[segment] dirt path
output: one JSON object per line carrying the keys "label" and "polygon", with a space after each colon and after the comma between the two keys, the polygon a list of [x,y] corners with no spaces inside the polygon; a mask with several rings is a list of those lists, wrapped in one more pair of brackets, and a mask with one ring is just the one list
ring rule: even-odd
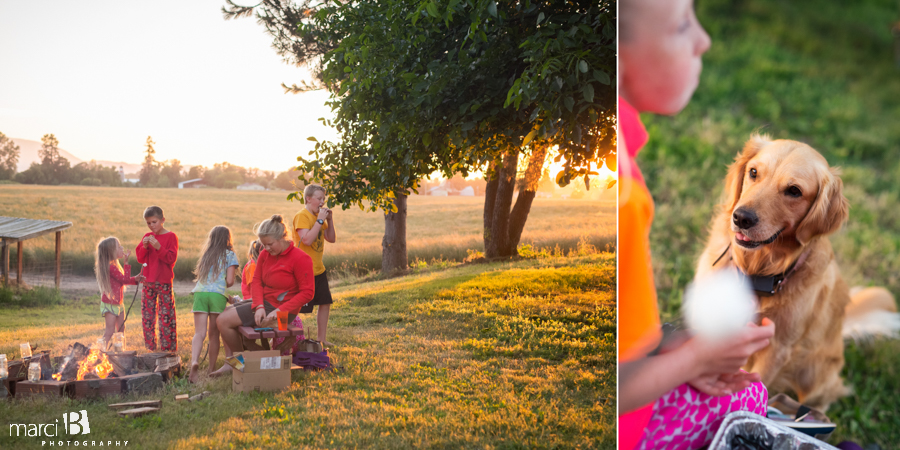
{"label": "dirt path", "polygon": [[[100,292],[95,277],[89,277],[63,274],[61,278],[60,289],[64,297],[72,297],[76,298],[96,295]],[[25,283],[31,286],[46,286],[50,287],[54,286],[54,279],[53,274],[28,274],[27,272],[24,276]],[[189,294],[196,284],[190,281],[180,281],[176,280],[173,287],[176,295],[185,295]],[[125,296],[130,299],[134,294],[135,286],[127,286]],[[14,273],[10,281],[14,283]]]}

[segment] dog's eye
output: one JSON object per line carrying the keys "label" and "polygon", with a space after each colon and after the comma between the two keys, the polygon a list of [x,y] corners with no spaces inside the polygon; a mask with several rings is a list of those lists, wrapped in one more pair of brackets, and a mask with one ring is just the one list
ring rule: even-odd
{"label": "dog's eye", "polygon": [[798,198],[802,196],[802,193],[800,189],[796,186],[791,186],[786,189],[785,194],[792,197]]}
{"label": "dog's eye", "polygon": [[749,175],[751,179],[756,179],[757,177],[757,171],[755,168],[751,168],[749,171]]}

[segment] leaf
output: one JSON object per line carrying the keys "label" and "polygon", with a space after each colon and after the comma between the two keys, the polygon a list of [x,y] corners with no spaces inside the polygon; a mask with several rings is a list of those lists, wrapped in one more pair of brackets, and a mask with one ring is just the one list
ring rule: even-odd
{"label": "leaf", "polygon": [[308,141],[317,142],[318,142],[316,138],[311,136],[307,138]]}
{"label": "leaf", "polygon": [[528,145],[534,138],[538,131],[537,127],[530,132],[526,135],[523,141],[522,146]]}
{"label": "leaf", "polygon": [[574,100],[572,97],[568,96],[564,98],[564,103],[567,109],[571,112],[572,112],[574,105]]}
{"label": "leaf", "polygon": [[587,62],[583,60],[581,60],[580,62],[579,60],[578,66],[579,70],[583,73],[587,73],[589,69]]}
{"label": "leaf", "polygon": [[606,72],[598,70],[594,70],[593,75],[595,80],[605,85],[609,85],[611,81],[609,76]]}
{"label": "leaf", "polygon": [[567,186],[569,183],[569,179],[566,175],[566,174],[565,170],[563,170],[558,173],[556,177],[556,182],[558,186],[563,187]]}
{"label": "leaf", "polygon": [[538,26],[545,18],[545,14],[542,12],[538,14],[537,21]]}
{"label": "leaf", "polygon": [[440,15],[437,8],[436,4],[434,2],[430,2],[426,5],[426,9],[428,13],[428,14],[435,18],[440,18]]}
{"label": "leaf", "polygon": [[617,183],[617,180],[615,179],[613,179],[609,181],[607,187],[605,188],[610,189]]}
{"label": "leaf", "polygon": [[422,140],[423,144],[427,146],[431,145],[432,141],[432,138],[430,133],[427,133],[422,136]]}
{"label": "leaf", "polygon": [[582,90],[585,100],[590,103],[593,102],[594,95],[594,91],[593,86],[589,83],[585,84]]}
{"label": "leaf", "polygon": [[497,6],[495,2],[491,0],[491,2],[488,6],[488,11],[491,16],[496,17],[497,17],[498,13],[497,12]]}

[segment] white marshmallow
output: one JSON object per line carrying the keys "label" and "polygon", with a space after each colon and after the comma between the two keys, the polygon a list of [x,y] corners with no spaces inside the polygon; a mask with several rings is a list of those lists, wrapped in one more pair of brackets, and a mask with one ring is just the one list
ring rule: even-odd
{"label": "white marshmallow", "polygon": [[688,327],[698,335],[712,339],[718,339],[730,336],[742,330],[747,324],[753,320],[758,307],[757,300],[749,285],[745,279],[732,270],[721,270],[696,280],[686,288],[682,309],[682,313]]}

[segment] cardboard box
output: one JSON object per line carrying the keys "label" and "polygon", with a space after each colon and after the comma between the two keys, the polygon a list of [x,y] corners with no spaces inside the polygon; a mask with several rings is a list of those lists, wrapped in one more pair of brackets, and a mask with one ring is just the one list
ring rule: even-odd
{"label": "cardboard box", "polygon": [[244,360],[244,371],[232,370],[233,378],[233,391],[238,392],[267,391],[279,391],[291,385],[291,355],[282,356],[279,350],[268,350],[266,351],[251,351],[235,354],[235,356],[242,355]]}

